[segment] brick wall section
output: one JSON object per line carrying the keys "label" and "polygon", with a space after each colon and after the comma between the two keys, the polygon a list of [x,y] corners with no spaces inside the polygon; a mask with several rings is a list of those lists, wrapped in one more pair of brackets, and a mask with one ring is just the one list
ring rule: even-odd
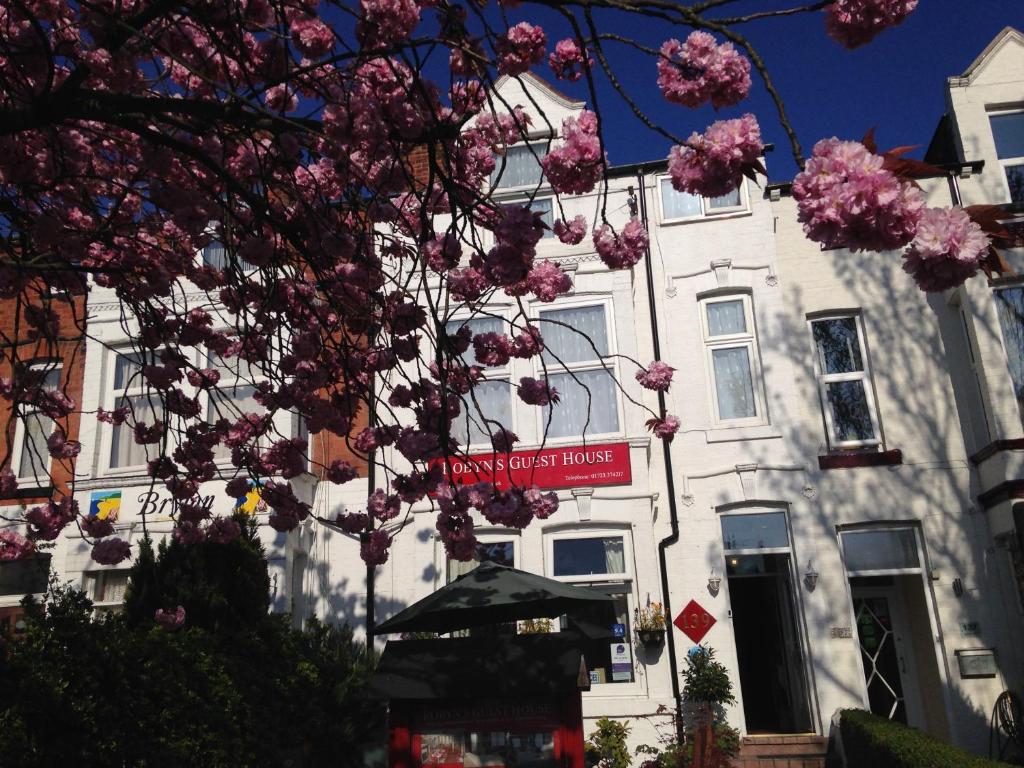
{"label": "brick wall section", "polygon": [[[85,342],[84,337],[86,290],[80,290],[47,297],[43,286],[32,286],[19,298],[0,300],[0,343],[3,353],[0,362],[0,377],[11,378],[13,371],[12,356],[24,365],[44,360],[61,362],[60,389],[79,407],[82,401],[85,358]],[[73,477],[75,461],[71,460],[51,460],[50,469],[53,487],[21,488],[16,496],[18,503],[30,505],[68,494]],[[59,335],[56,341],[46,340],[26,324],[24,317],[26,302],[37,304],[47,303],[60,319]],[[17,429],[11,402],[0,398],[0,433],[5,436],[0,452],[0,465],[10,467]],[[71,441],[78,439],[81,414],[74,412],[59,423]],[[0,504],[10,502],[0,498]]]}

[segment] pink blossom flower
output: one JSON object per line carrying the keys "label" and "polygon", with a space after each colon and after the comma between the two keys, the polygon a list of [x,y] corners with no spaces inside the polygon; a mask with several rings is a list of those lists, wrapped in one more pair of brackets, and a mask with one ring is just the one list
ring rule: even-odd
{"label": "pink blossom flower", "polygon": [[228,496],[238,499],[244,497],[248,494],[252,487],[251,483],[248,477],[238,476],[227,482],[225,490]]}
{"label": "pink blossom flower", "polygon": [[912,240],[924,207],[924,200],[919,190],[909,182],[901,180],[883,167],[883,158],[870,152],[863,144],[831,138],[819,141],[801,173],[794,178],[792,193],[798,205],[798,218],[809,238],[829,248],[845,247],[854,250],[884,251],[902,247]]}
{"label": "pink blossom flower", "polygon": [[0,562],[4,562],[16,560],[23,558],[31,554],[34,550],[34,543],[30,540],[11,530],[5,529],[0,531]]}
{"label": "pink blossom flower", "polygon": [[477,333],[473,338],[475,359],[483,365],[492,366],[502,366],[508,363],[513,351],[513,342],[508,336],[495,332]]}
{"label": "pink blossom flower", "polygon": [[156,609],[154,616],[155,622],[167,631],[173,631],[182,627],[185,621],[186,612],[183,606],[179,605],[175,610]]}
{"label": "pink blossom flower", "polygon": [[65,514],[62,505],[51,501],[44,504],[30,508],[25,514],[25,521],[27,525],[29,537],[35,540],[53,541],[59,536],[64,527],[73,517]]}
{"label": "pink blossom flower", "polygon": [[638,218],[631,218],[620,234],[616,234],[609,224],[604,224],[593,232],[593,241],[599,256],[606,265],[613,269],[620,269],[632,267],[641,259],[649,243],[648,233]]}
{"label": "pink blossom flower", "polygon": [[9,496],[13,495],[18,489],[17,481],[10,467],[4,467],[0,472],[0,497]]}
{"label": "pink blossom flower", "polygon": [[541,261],[531,269],[526,278],[526,286],[540,302],[550,302],[572,289],[572,279],[554,261]]}
{"label": "pink blossom flower", "polygon": [[582,241],[586,233],[586,221],[585,217],[581,215],[576,215],[569,223],[560,218],[554,222],[553,229],[554,233],[562,243],[570,245],[577,245]]}
{"label": "pink blossom flower", "polygon": [[532,516],[537,519],[547,519],[559,508],[558,494],[554,492],[542,493],[535,485],[525,491],[523,494],[524,501]]}
{"label": "pink blossom flower", "polygon": [[534,357],[542,352],[544,348],[543,338],[538,328],[535,326],[527,324],[526,328],[517,335],[513,341],[513,356],[520,359],[528,359]]}
{"label": "pink blossom flower", "polygon": [[554,51],[549,55],[548,62],[557,79],[577,82],[583,75],[585,70],[593,67],[593,60],[589,53],[580,47],[576,40],[569,38],[558,41],[555,46]]}
{"label": "pink blossom flower", "polygon": [[539,380],[528,377],[522,377],[517,388],[518,395],[522,401],[530,405],[545,406],[559,401],[558,390],[548,384],[547,380]]}
{"label": "pink blossom flower", "polygon": [[495,491],[485,504],[481,512],[487,521],[494,525],[523,529],[532,519],[532,511],[524,504],[522,495],[516,488],[500,491]]}
{"label": "pink blossom flower", "polygon": [[671,415],[667,415],[662,418],[655,418],[649,419],[646,423],[647,428],[658,438],[671,442],[674,436],[680,427],[680,423],[677,417]]}
{"label": "pink blossom flower", "polygon": [[331,28],[317,18],[301,17],[292,22],[291,29],[292,40],[297,48],[308,58],[315,59],[322,57],[333,48],[335,39]]}
{"label": "pink blossom flower", "polygon": [[476,553],[477,542],[474,531],[474,523],[471,515],[466,510],[458,509],[441,510],[435,524],[448,557],[455,560],[466,561],[473,559]]}
{"label": "pink blossom flower", "polygon": [[423,245],[421,249],[428,266],[436,272],[443,273],[458,266],[462,252],[458,237],[451,233],[433,238]]}
{"label": "pink blossom flower", "polygon": [[216,517],[211,521],[206,530],[206,536],[207,540],[217,544],[227,545],[237,539],[241,534],[241,529],[237,521],[229,517],[222,517]]}
{"label": "pink blossom flower", "polygon": [[355,479],[358,475],[358,471],[353,465],[346,461],[341,459],[335,459],[326,470],[325,475],[330,482],[337,484],[343,484]]}
{"label": "pink blossom flower", "polygon": [[749,113],[737,119],[718,121],[709,126],[704,135],[692,134],[685,145],[673,147],[669,157],[669,169],[673,187],[680,191],[711,197],[723,196],[735,189],[741,182],[743,177],[752,175],[755,169],[761,169],[759,158],[763,151],[760,130],[756,118]]}
{"label": "pink blossom flower", "polygon": [[915,237],[904,257],[904,270],[909,273],[922,291],[935,292],[958,286],[977,272],[990,247],[990,239],[962,208],[928,208],[922,214]]}
{"label": "pink blossom flower", "polygon": [[420,20],[420,10],[415,0],[359,0],[362,13],[356,30],[357,36],[364,47],[387,47],[406,40],[411,34]]}
{"label": "pink blossom flower", "polygon": [[460,269],[453,269],[448,272],[447,279],[449,291],[454,299],[458,301],[471,302],[480,298],[489,286],[485,277],[478,269],[471,267]]}
{"label": "pink blossom flower", "polygon": [[114,530],[113,522],[108,518],[100,518],[97,516],[89,516],[82,519],[82,528],[87,535],[96,538],[101,538],[113,534]]}
{"label": "pink blossom flower", "polygon": [[502,453],[508,453],[512,451],[513,447],[519,440],[518,435],[500,426],[491,436],[491,441],[493,449],[497,452]]}
{"label": "pink blossom flower", "polygon": [[220,372],[212,368],[205,368],[207,369],[191,370],[187,373],[187,378],[191,385],[200,389],[207,389],[216,385],[220,379]]}
{"label": "pink blossom flower", "polygon": [[653,361],[646,370],[642,369],[638,370],[635,375],[636,380],[645,388],[655,391],[663,392],[668,390],[673,377],[674,368],[661,361]]}
{"label": "pink blossom flower", "polygon": [[367,503],[367,512],[379,521],[384,522],[393,519],[399,515],[401,502],[398,496],[394,494],[387,494],[383,489],[377,488],[369,497]]}
{"label": "pink blossom flower", "polygon": [[120,563],[129,557],[131,553],[129,544],[121,538],[114,537],[112,538],[104,538],[94,543],[91,554],[92,559],[98,563],[106,565],[115,565]]}
{"label": "pink blossom flower", "polygon": [[545,175],[555,191],[564,194],[582,194],[592,191],[601,177],[607,158],[601,147],[597,114],[584,109],[577,117],[569,117],[564,120],[562,126],[563,143],[548,153],[541,161]]}
{"label": "pink blossom flower", "polygon": [[715,109],[737,104],[747,96],[751,85],[750,74],[750,62],[736,51],[729,41],[718,46],[711,34],[699,30],[691,33],[684,44],[672,38],[663,44],[660,57],[657,63],[659,87],[667,100],[689,107],[697,107],[710,100]]}
{"label": "pink blossom flower", "polygon": [[360,549],[360,555],[363,561],[368,565],[373,566],[382,565],[387,562],[391,540],[387,533],[381,529],[377,529],[362,538]]}
{"label": "pink blossom flower", "polygon": [[204,540],[204,533],[195,522],[187,521],[179,521],[173,530],[172,535],[173,539],[184,546],[188,546],[200,543]]}
{"label": "pink blossom flower", "polygon": [[868,43],[878,34],[888,28],[898,25],[916,8],[918,0],[837,0],[826,8],[826,24],[829,36],[847,48],[852,49]]}
{"label": "pink blossom flower", "polygon": [[498,57],[497,65],[499,73],[513,76],[525,73],[533,66],[541,62],[544,56],[546,43],[546,35],[541,27],[532,25],[527,22],[521,22],[509,28],[506,34],[498,37],[496,41],[496,50]]}

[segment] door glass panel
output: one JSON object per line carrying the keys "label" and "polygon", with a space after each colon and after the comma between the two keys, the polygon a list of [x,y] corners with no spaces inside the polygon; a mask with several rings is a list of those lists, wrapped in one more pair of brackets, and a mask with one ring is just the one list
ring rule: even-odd
{"label": "door glass panel", "polygon": [[725,515],[721,517],[724,547],[727,551],[734,550],[785,548],[789,546],[785,513],[779,511],[775,512],[735,515]]}
{"label": "door glass panel", "polygon": [[859,642],[862,655],[871,711],[880,716],[907,723],[906,710],[898,663],[898,656],[888,599],[884,597],[855,598],[854,605]]}
{"label": "door glass panel", "polygon": [[848,573],[860,572],[916,569],[920,567],[915,532],[911,529],[887,529],[843,532],[841,537]]}
{"label": "door glass panel", "polygon": [[833,382],[826,384],[827,397],[831,411],[835,434],[840,442],[872,440],[876,437],[863,380]]}

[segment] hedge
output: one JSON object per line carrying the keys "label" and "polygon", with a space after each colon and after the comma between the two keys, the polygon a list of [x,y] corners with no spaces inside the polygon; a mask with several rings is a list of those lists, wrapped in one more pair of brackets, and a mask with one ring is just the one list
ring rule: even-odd
{"label": "hedge", "polygon": [[851,709],[841,711],[840,728],[843,749],[848,767],[870,766],[874,768],[995,768],[1006,764],[979,757],[908,726],[886,719],[865,711]]}

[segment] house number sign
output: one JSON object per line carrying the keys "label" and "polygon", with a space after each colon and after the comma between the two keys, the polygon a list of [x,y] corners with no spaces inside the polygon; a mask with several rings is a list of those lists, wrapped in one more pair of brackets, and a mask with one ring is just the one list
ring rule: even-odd
{"label": "house number sign", "polygon": [[699,643],[716,622],[715,618],[695,600],[691,600],[674,620],[673,624],[695,643]]}

